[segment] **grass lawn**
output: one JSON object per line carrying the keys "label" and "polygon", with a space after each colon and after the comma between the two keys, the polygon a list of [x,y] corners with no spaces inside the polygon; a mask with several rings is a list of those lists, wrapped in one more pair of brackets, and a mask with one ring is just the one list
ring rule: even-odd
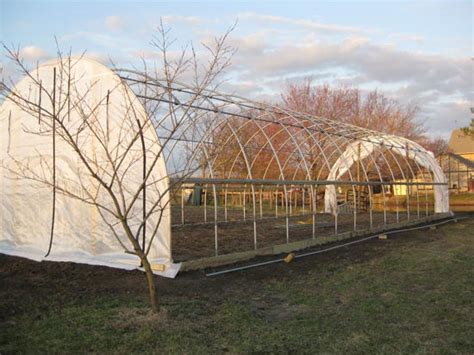
{"label": "grass lawn", "polygon": [[176,280],[158,279],[161,305],[168,311],[166,316],[154,317],[147,314],[147,302],[144,276],[140,273],[67,263],[36,262],[0,255],[0,353],[19,352],[38,353],[90,352],[125,353],[135,352],[156,353],[245,353],[249,352],[348,353],[474,353],[474,218],[446,225],[435,230],[423,230],[397,235],[387,240],[374,240],[320,255],[297,260],[290,264],[280,264],[207,279],[203,272],[181,273]]}

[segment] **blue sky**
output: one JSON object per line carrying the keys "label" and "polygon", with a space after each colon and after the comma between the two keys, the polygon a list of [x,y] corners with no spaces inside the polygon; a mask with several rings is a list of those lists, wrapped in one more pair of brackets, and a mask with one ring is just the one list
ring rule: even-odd
{"label": "blue sky", "polygon": [[[349,85],[367,90],[376,88],[405,104],[416,104],[421,108],[419,119],[426,123],[430,135],[447,137],[453,128],[467,124],[470,119],[469,107],[473,105],[473,6],[471,1],[251,1],[58,1],[14,1],[0,0],[0,39],[7,44],[19,46],[25,59],[32,63],[54,57],[56,35],[62,49],[72,49],[75,54],[86,50],[89,56],[105,63],[111,58],[122,67],[136,65],[140,56],[153,60],[153,49],[150,42],[160,18],[173,30],[172,35],[178,39],[176,48],[192,40],[198,48],[200,42],[221,34],[238,19],[237,25],[229,39],[229,44],[237,48],[232,67],[228,74],[230,80],[225,89],[230,92],[255,99],[276,100],[288,81],[299,81],[310,75],[314,84],[324,83]],[[3,76],[15,75],[2,55]]]}

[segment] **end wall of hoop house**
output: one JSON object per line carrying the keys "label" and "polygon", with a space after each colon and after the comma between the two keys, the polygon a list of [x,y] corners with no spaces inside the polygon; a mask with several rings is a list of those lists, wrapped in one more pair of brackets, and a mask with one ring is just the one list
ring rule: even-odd
{"label": "end wall of hoop house", "polygon": [[[360,160],[364,159],[375,152],[383,149],[388,145],[400,157],[405,157],[413,161],[420,166],[425,168],[432,173],[432,181],[435,183],[447,183],[447,179],[432,153],[426,150],[419,145],[405,138],[385,135],[371,136],[363,140],[357,140],[351,143],[331,168],[329,175],[328,180],[337,180],[347,172],[353,164]],[[449,191],[447,185],[434,185],[435,203],[435,213],[442,213],[449,212]],[[335,185],[327,185],[325,189],[325,212],[334,214],[337,213],[337,209],[336,190]],[[363,148],[358,151],[360,145]]]}
{"label": "end wall of hoop house", "polygon": [[[131,251],[133,247],[116,221],[91,203],[86,190],[96,193],[95,199],[112,210],[112,202],[104,189],[100,189],[71,146],[63,139],[56,139],[55,169],[57,185],[78,196],[84,196],[83,200],[59,193],[55,199],[54,237],[50,255],[44,258],[49,243],[52,214],[52,188],[47,183],[35,181],[34,176],[39,176],[51,182],[52,151],[53,139],[52,130],[41,131],[45,119],[52,119],[45,114],[39,116],[7,99],[0,107],[0,253],[25,257],[35,260],[69,261],[128,269],[138,268],[140,264],[136,256],[124,253],[123,245]],[[124,183],[129,189],[122,194],[125,201],[130,202],[134,193],[142,183],[142,148],[135,136],[137,121],[141,123],[149,162],[160,152],[160,144],[155,131],[142,105],[127,85],[111,70],[102,64],[83,58],[72,58],[70,63],[53,60],[42,65],[20,81],[14,88],[15,93],[39,104],[43,112],[51,112],[52,100],[48,100],[48,94],[57,88],[56,106],[65,108],[68,99],[71,107],[62,122],[74,134],[82,149],[83,154],[94,162],[100,162],[98,170],[107,178],[106,169],[110,167],[107,149],[123,159],[123,169],[117,169]],[[150,261],[169,265],[165,272],[155,272],[164,276],[174,277],[179,269],[172,262],[171,255],[169,198],[167,173],[164,160],[160,157],[150,177],[150,181],[158,181],[147,190],[148,206],[153,201],[160,201],[163,211],[161,221],[154,215],[147,219],[146,228],[151,231],[158,225],[157,236],[150,247],[149,256]],[[130,212],[130,225],[134,228],[142,222],[142,200],[140,195]],[[95,136],[85,129],[81,130],[84,117],[91,118],[89,126],[97,127]],[[27,167],[27,178],[21,175],[22,170],[17,169],[18,164]],[[111,188],[119,194],[115,183]],[[71,96],[66,100],[66,92]]]}

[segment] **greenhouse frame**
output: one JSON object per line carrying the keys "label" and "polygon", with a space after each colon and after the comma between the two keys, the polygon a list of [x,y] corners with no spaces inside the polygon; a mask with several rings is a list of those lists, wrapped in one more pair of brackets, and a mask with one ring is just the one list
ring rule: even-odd
{"label": "greenhouse frame", "polygon": [[[160,161],[155,172],[159,188],[144,180],[148,196],[166,196],[161,219],[142,221],[142,230],[157,229],[157,259],[170,265],[176,261],[191,262],[205,258],[210,262],[199,264],[203,267],[231,262],[261,254],[276,254],[347,238],[374,233],[444,217],[449,213],[449,197],[446,177],[432,153],[410,140],[341,122],[292,111],[276,105],[261,103],[233,95],[222,94],[218,90],[161,79],[133,70],[108,68],[98,63],[81,58],[75,65],[68,80],[56,77],[57,60],[44,64],[30,77],[44,77],[39,90],[30,90],[32,78],[25,78],[17,87],[19,92],[27,93],[41,108],[41,90],[56,90],[56,85],[69,88],[72,74],[76,83],[100,83],[91,93],[98,104],[93,118],[109,130],[110,112],[115,112],[113,120],[118,121],[133,108],[140,129],[149,128],[142,143],[161,147],[157,155]],[[25,147],[24,112],[6,100],[1,109],[2,139],[2,161],[4,166],[14,150],[30,158],[33,153]],[[115,259],[113,241],[101,250],[65,241],[63,253],[57,259],[101,264],[118,267],[132,264],[121,257]],[[4,217],[0,245],[1,252],[41,259],[31,250],[34,240],[19,239],[13,226]],[[21,214],[14,206],[17,200],[5,182],[2,193],[11,196],[2,203],[3,216]],[[145,172],[148,154],[143,158],[133,160],[135,174],[128,177],[140,185],[141,163]],[[69,211],[62,232],[76,229],[75,221],[83,221],[79,212]],[[147,201],[143,192],[143,200],[137,200],[136,216],[145,216],[138,203],[145,209]],[[26,235],[39,220],[25,222]],[[73,104],[67,111],[68,120],[75,117],[70,111],[76,109]],[[120,101],[122,95],[127,97],[129,108]],[[33,202],[43,205],[46,194]],[[49,135],[37,137],[45,145]],[[87,257],[72,256],[75,251],[82,252]],[[100,230],[101,238],[108,238],[106,230]],[[45,240],[35,246],[44,249]],[[82,237],[92,231],[83,229]],[[79,88],[74,97],[81,97]],[[31,120],[38,121],[30,112]],[[118,89],[121,94],[113,96]]]}

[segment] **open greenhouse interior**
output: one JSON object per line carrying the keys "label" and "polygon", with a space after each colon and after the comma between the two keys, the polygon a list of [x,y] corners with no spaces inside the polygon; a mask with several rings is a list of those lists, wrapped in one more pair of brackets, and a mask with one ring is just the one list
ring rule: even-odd
{"label": "open greenhouse interior", "polygon": [[307,239],[328,238],[353,231],[371,231],[376,226],[394,226],[405,221],[421,220],[429,215],[449,212],[449,198],[444,175],[432,154],[416,143],[403,138],[282,108],[208,90],[199,91],[190,86],[153,79],[136,72],[122,71],[118,74],[133,90],[146,108],[157,131],[161,143],[165,142],[165,161],[172,186],[171,209],[173,258],[180,261],[260,249]]}

